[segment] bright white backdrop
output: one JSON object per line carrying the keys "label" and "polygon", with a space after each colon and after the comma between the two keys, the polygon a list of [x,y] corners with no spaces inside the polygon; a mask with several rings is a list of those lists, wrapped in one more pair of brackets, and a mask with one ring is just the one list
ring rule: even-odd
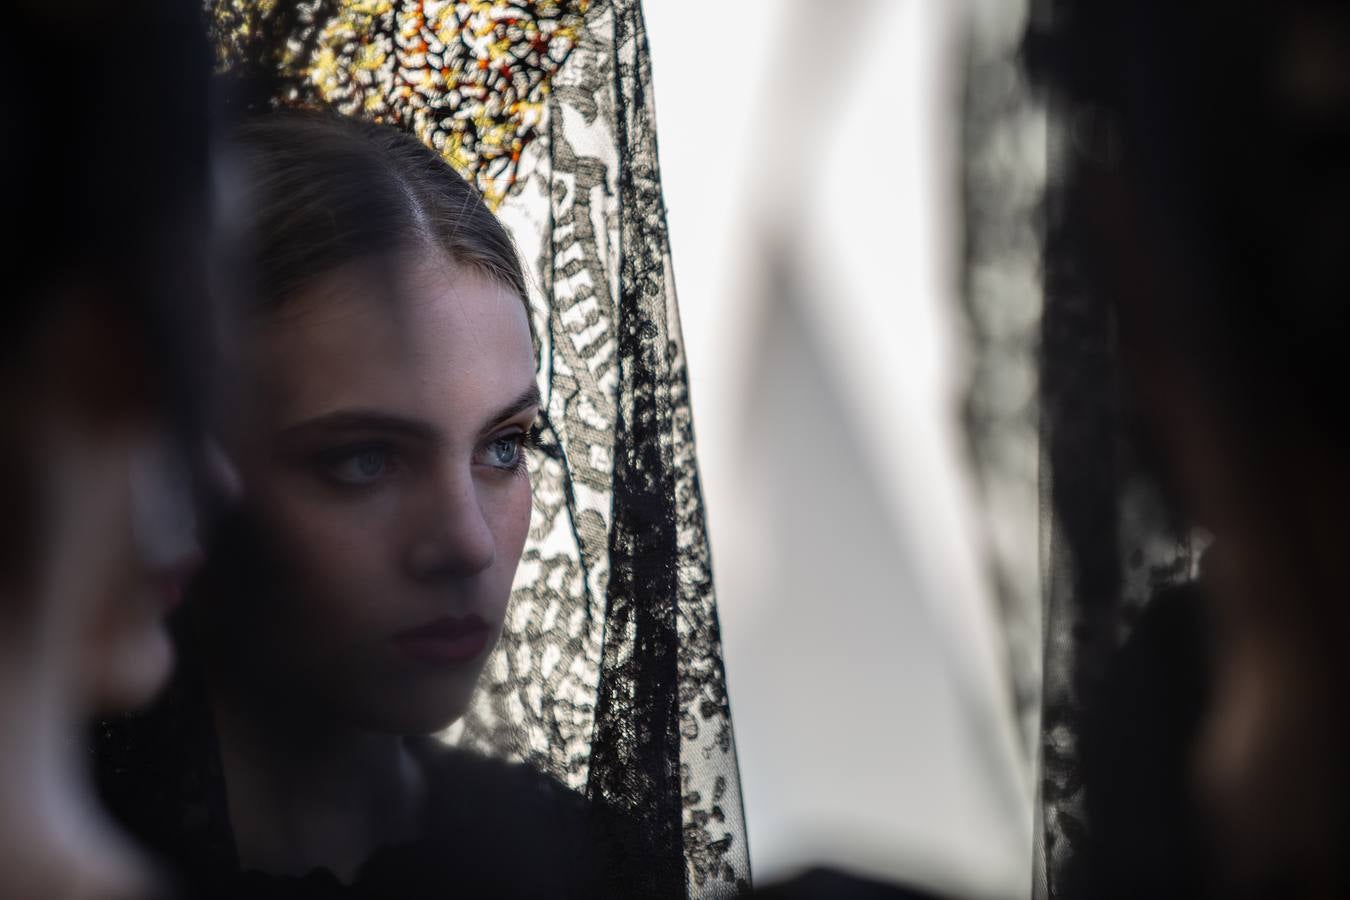
{"label": "bright white backdrop", "polygon": [[674,0],[648,0],[645,9],[653,62],[661,162],[690,377],[756,880],[763,883],[821,862],[980,897],[1026,897],[1030,886],[1032,809],[1030,765],[1018,748],[994,602],[982,577],[981,541],[956,415],[965,362],[958,302],[959,97],[961,4],[936,0],[731,0],[696,6]]}

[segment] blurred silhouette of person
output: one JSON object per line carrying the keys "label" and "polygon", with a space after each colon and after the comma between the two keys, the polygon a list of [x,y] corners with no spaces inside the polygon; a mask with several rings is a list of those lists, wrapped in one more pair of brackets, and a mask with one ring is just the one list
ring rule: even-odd
{"label": "blurred silhouette of person", "polygon": [[1104,682],[1083,738],[1086,800],[1097,836],[1084,866],[1081,896],[1273,896],[1338,897],[1350,894],[1350,720],[1350,608],[1345,603],[1350,534],[1350,422],[1339,375],[1347,340],[1346,298],[1350,296],[1350,232],[1343,221],[1350,195],[1350,11],[1337,2],[1103,4],[1062,0],[1033,28],[1026,47],[1032,69],[1050,89],[1070,137],[1062,165],[1064,238],[1049,263],[1079,272],[1088,301],[1108,304],[1128,395],[1150,440],[1163,483],[1180,516],[1213,534],[1199,584],[1151,608]]}
{"label": "blurred silhouette of person", "polygon": [[[1051,92],[1065,144],[1052,158],[1051,246],[1046,266],[1074,292],[1072,303],[1106,310],[1112,351],[1120,355],[1123,397],[1102,393],[1097,403],[1122,405],[1148,436],[1145,451],[1179,517],[1213,535],[1197,581],[1158,590],[1118,651],[1103,660],[1077,725],[1086,822],[1054,897],[1350,897],[1350,780],[1350,660],[1346,603],[1350,498],[1350,421],[1337,374],[1348,336],[1345,300],[1350,294],[1350,233],[1342,221],[1350,193],[1350,10],[1338,3],[1170,4],[1149,0],[1126,4],[1056,0],[1034,17],[1026,48],[1031,70]],[[762,893],[772,896],[883,896],[891,889],[819,871]],[[1118,535],[1077,535],[1079,548]]]}
{"label": "blurred silhouette of person", "polygon": [[255,305],[244,313],[241,386],[223,440],[244,485],[241,507],[225,524],[183,615],[184,684],[163,708],[103,745],[106,795],[130,828],[175,865],[194,894],[230,896],[595,896],[603,876],[583,797],[531,769],[447,747],[433,736],[464,715],[503,623],[533,510],[527,456],[540,406],[524,276],[512,241],[476,191],[431,149],[392,127],[314,113],[278,110],[242,126],[233,143],[252,222],[243,239],[256,253]]}
{"label": "blurred silhouette of person", "polygon": [[117,5],[17,3],[6,10],[7,45],[0,67],[12,91],[1,114],[0,179],[10,228],[3,252],[6,299],[0,331],[0,502],[6,513],[0,529],[0,765],[0,897],[143,897],[157,889],[151,872],[96,805],[77,737],[89,716],[145,703],[166,680],[173,660],[164,620],[201,555],[195,539],[197,418],[208,380],[214,322],[207,279],[210,209],[208,84],[211,60],[198,10],[189,2],[138,2]]}

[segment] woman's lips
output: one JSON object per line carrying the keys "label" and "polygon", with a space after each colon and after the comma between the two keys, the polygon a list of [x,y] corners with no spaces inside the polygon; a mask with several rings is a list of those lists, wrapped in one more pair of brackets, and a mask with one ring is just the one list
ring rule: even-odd
{"label": "woman's lips", "polygon": [[204,560],[199,556],[193,556],[169,567],[164,568],[152,574],[149,579],[153,591],[161,604],[165,614],[170,613],[182,603],[188,585]]}
{"label": "woman's lips", "polygon": [[185,592],[185,582],[180,579],[168,579],[158,583],[157,588],[166,613],[171,612],[181,605]]}
{"label": "woman's lips", "polygon": [[393,642],[405,655],[422,662],[444,664],[463,662],[477,658],[486,648],[491,637],[491,629],[483,619],[475,615],[464,617],[445,617],[416,628],[407,630],[394,635]]}

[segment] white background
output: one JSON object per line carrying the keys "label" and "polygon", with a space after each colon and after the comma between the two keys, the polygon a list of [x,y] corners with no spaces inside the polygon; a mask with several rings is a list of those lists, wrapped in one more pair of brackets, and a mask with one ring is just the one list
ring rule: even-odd
{"label": "white background", "polygon": [[993,600],[981,576],[983,553],[956,415],[965,362],[957,300],[961,4],[936,0],[723,0],[715,4],[647,0],[645,11],[653,63],[662,171],[689,369],[755,876],[761,884],[820,863],[977,897],[1026,897],[1031,881],[1031,766],[1018,747]]}

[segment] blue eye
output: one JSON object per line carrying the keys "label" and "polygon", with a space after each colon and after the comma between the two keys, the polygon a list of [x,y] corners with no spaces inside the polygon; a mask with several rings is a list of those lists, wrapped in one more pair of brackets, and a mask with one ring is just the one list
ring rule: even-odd
{"label": "blue eye", "polygon": [[327,467],[330,475],[338,481],[350,485],[365,485],[373,483],[386,475],[390,465],[390,451],[379,447],[368,447],[358,449],[336,458]]}
{"label": "blue eye", "polygon": [[521,462],[523,435],[516,434],[495,439],[486,448],[487,463],[492,466],[505,469],[513,469]]}

